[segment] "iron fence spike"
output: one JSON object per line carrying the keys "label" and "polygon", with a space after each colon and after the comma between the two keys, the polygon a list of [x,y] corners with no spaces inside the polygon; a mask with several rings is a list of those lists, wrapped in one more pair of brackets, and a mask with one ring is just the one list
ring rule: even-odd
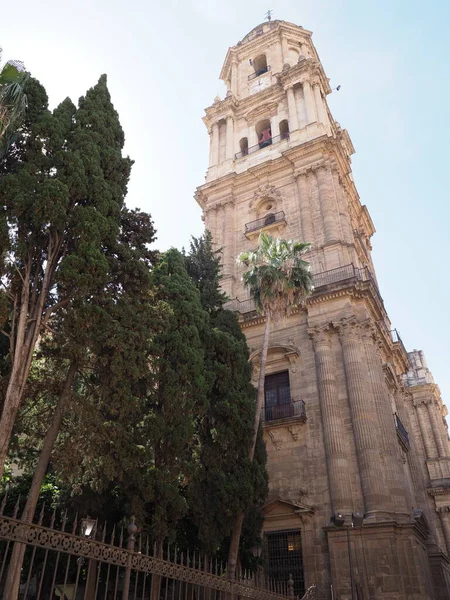
{"label": "iron fence spike", "polygon": [[0,516],[2,516],[4,511],[8,495],[9,489],[9,487],[7,487],[4,495],[2,501],[0,508]]}
{"label": "iron fence spike", "polygon": [[15,504],[13,515],[13,518],[17,518],[18,511],[20,503],[21,496],[20,493]]}

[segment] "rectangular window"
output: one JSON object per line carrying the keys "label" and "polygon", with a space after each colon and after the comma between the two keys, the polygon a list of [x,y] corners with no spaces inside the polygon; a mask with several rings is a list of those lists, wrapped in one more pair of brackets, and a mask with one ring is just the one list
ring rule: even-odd
{"label": "rectangular window", "polygon": [[279,418],[288,417],[293,415],[293,406],[291,400],[289,377],[289,371],[285,371],[274,374],[265,376],[265,420],[268,421]]}
{"label": "rectangular window", "polygon": [[302,553],[301,544],[301,530],[291,530],[289,531],[271,532],[265,534],[265,542],[267,562],[266,565],[266,574],[268,581],[277,584],[281,584],[286,587],[291,573],[294,583],[294,595],[302,597],[305,593],[304,586],[304,579]]}

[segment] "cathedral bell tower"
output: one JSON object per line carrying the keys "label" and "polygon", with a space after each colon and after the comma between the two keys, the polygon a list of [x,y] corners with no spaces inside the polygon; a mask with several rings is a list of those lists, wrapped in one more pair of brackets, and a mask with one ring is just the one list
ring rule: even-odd
{"label": "cathedral bell tower", "polygon": [[[206,229],[211,231],[215,247],[222,249],[222,285],[229,298],[228,308],[237,312],[250,348],[256,382],[264,323],[242,285],[242,274],[235,260],[240,252],[256,246],[260,232],[313,243],[307,259],[311,263],[315,288],[304,309],[296,310],[272,331],[268,358],[263,416],[264,438],[267,446],[270,495],[263,512],[268,575],[281,579],[294,575],[295,593],[301,596],[312,583],[321,586],[326,597],[344,598],[447,598],[449,545],[432,497],[426,491],[430,483],[423,449],[429,429],[420,429],[415,400],[403,375],[411,370],[410,360],[396,331],[392,329],[378,286],[372,261],[370,239],[375,230],[367,208],[361,204],[351,173],[352,141],[330,113],[326,98],[332,91],[308,30],[284,21],[269,21],[259,25],[228,51],[220,75],[227,88],[226,97],[206,109],[204,120],[210,136],[209,165],[205,183],[197,189],[196,198],[203,210]],[[450,454],[442,402],[433,401],[433,422],[442,460]]]}

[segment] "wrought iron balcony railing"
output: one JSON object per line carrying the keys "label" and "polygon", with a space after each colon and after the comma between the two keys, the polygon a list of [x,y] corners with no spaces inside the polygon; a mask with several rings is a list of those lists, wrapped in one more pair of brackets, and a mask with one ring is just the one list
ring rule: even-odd
{"label": "wrought iron balcony railing", "polygon": [[276,223],[285,222],[285,215],[284,211],[280,211],[276,213],[272,213],[261,218],[248,223],[245,226],[245,234],[247,234],[258,230]]}
{"label": "wrought iron balcony railing", "polygon": [[407,452],[410,450],[410,444],[408,432],[397,415],[398,414],[394,414],[394,419],[398,438],[401,444]]}
{"label": "wrought iron balcony railing", "polygon": [[[354,281],[369,282],[372,284],[372,290],[382,305],[383,300],[379,292],[378,287],[372,275],[367,267],[357,268],[352,264],[340,267],[319,273],[313,274],[314,289],[314,293],[321,292],[326,286]],[[226,303],[225,308],[243,315],[255,313],[256,309],[255,305],[252,299],[239,299],[237,298]],[[255,228],[250,230],[251,232],[265,225],[256,226],[257,221],[245,225],[247,234],[247,226],[251,226]]]}
{"label": "wrought iron balcony railing", "polygon": [[304,422],[306,419],[306,410],[304,400],[296,400],[298,401],[291,400],[291,403],[282,404],[278,404],[271,406],[267,406],[263,407],[261,416],[263,422],[268,422],[293,417],[298,418]]}
{"label": "wrought iron balcony railing", "polygon": [[268,138],[261,142],[242,151],[235,154],[235,159],[239,159],[243,157],[253,153],[263,148],[277,143],[285,139],[289,139],[289,132],[285,132],[279,135]]}
{"label": "wrought iron balcony railing", "polygon": [[266,66],[266,67],[256,70],[256,71],[248,76],[248,79],[249,81],[262,75],[266,73],[271,70],[271,66],[269,65]]}

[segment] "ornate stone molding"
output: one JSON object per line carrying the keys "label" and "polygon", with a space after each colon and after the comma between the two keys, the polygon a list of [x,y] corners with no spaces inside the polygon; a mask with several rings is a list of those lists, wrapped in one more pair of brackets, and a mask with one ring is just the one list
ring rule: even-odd
{"label": "ornate stone molding", "polygon": [[360,339],[361,323],[358,322],[356,317],[351,317],[342,319],[336,322],[333,322],[333,326],[338,332],[341,341],[351,341]]}
{"label": "ornate stone molding", "polygon": [[288,429],[291,434],[294,441],[298,441],[301,429],[302,429],[302,425],[291,425],[287,427],[289,428]]}
{"label": "ornate stone molding", "polygon": [[282,448],[283,440],[284,442],[283,437],[281,434],[281,430],[279,429],[273,429],[268,431],[270,437],[274,446],[277,451],[281,449]]}
{"label": "ornate stone molding", "polygon": [[259,187],[257,191],[254,194],[252,199],[249,204],[250,209],[258,208],[260,202],[266,200],[270,200],[276,205],[280,203],[282,199],[281,193],[278,189],[273,186],[266,184],[266,185]]}
{"label": "ornate stone molding", "polygon": [[332,327],[331,323],[327,323],[322,325],[312,327],[307,330],[310,339],[312,339],[315,349],[325,346],[326,347],[331,347],[331,339]]}

